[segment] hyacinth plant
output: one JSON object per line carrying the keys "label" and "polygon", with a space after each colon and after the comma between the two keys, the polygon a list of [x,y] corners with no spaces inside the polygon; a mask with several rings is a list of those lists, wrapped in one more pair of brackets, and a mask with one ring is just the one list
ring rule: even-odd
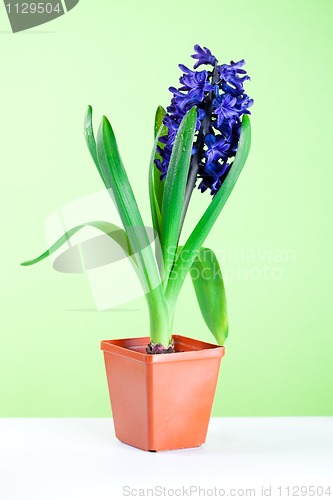
{"label": "hyacinth plant", "polygon": [[[244,91],[244,84],[249,78],[244,69],[245,60],[220,65],[210,50],[196,45],[192,56],[195,60],[193,71],[182,64],[178,66],[182,72],[179,88],[171,87],[172,99],[166,111],[159,105],[155,119],[155,140],[152,151],[149,169],[149,193],[153,227],[160,243],[154,253],[131,186],[121,159],[112,127],[107,118],[103,117],[95,140],[92,122],[92,109],[89,105],[85,118],[84,130],[87,146],[103,182],[118,210],[124,228],[105,221],[92,221],[72,228],[39,257],[21,264],[27,266],[39,262],[57,250],[72,236],[86,226],[91,226],[110,236],[124,251],[136,272],[144,291],[149,311],[150,323],[150,342],[146,349],[149,354],[159,354],[173,352],[172,332],[176,303],[186,276],[190,271],[203,318],[219,344],[223,345],[228,333],[228,326],[225,291],[220,267],[213,251],[202,246],[225,204],[244,166],[250,149],[251,135],[249,115],[253,101]],[[211,201],[184,245],[180,244],[182,228],[192,194],[197,185],[200,192],[210,191]]]}

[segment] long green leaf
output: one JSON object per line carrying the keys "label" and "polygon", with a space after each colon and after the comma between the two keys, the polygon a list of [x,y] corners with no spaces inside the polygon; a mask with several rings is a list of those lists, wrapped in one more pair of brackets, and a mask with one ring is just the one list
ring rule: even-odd
{"label": "long green leaf", "polygon": [[[151,155],[150,161],[148,182],[149,190],[149,194],[151,213],[153,227],[156,232],[158,237],[158,241],[155,247],[155,253],[156,259],[161,277],[163,277],[163,270],[161,250],[160,241],[161,243],[161,232],[162,222],[161,211],[159,203],[157,197],[156,184],[155,171],[157,171],[154,161],[156,157],[156,149],[160,135],[157,133],[154,143]],[[161,125],[159,131],[162,131],[164,125]],[[157,182],[161,183],[159,178]],[[159,193],[163,195],[163,193]]]}
{"label": "long green leaf", "polygon": [[201,247],[229,197],[235,185],[247,159],[249,153],[251,141],[251,128],[249,116],[244,114],[242,122],[241,134],[237,152],[232,166],[224,182],[191,234],[183,248],[175,265],[166,290],[166,296],[169,303],[172,307],[179,293],[185,278],[193,263]]}
{"label": "long green leaf", "polygon": [[201,248],[197,256],[192,265],[190,273],[202,315],[208,327],[213,334],[219,344],[223,346],[228,334],[228,326],[226,298],[224,284],[220,267],[217,259],[213,251],[207,248]]}
{"label": "long green leaf", "polygon": [[63,245],[73,236],[77,233],[82,229],[88,226],[93,227],[103,232],[112,238],[123,250],[127,256],[131,256],[133,252],[130,246],[126,232],[118,226],[108,222],[102,221],[93,221],[91,222],[85,223],[74,227],[68,231],[61,237],[47,250],[35,259],[29,260],[20,264],[23,266],[28,266],[33,265],[43,260],[58,250]]}
{"label": "long green leaf", "polygon": [[183,119],[178,130],[175,141],[166,178],[162,206],[162,248],[165,278],[168,279],[171,270],[173,266],[179,240],[181,224],[181,218],[189,169],[197,116],[197,112],[194,106],[187,113]]}
{"label": "long green leaf", "polygon": [[150,245],[149,239],[132,189],[120,156],[113,130],[110,123],[106,117],[103,117],[98,133],[97,140],[97,151],[99,163],[103,174],[107,181],[107,185],[108,189],[112,190],[112,196],[115,202],[124,227],[127,232],[134,251],[137,254]]}
{"label": "long green leaf", "polygon": [[159,142],[159,138],[167,134],[167,127],[164,126],[163,121],[166,112],[162,106],[159,106],[156,111],[154,129],[154,136],[155,138],[150,160],[148,181],[151,213],[153,226],[158,236],[158,243],[155,247],[155,252],[157,263],[162,277],[163,273],[163,269],[160,243],[161,241],[161,229],[162,223],[161,210],[165,181],[166,180],[161,181],[160,178],[161,174],[155,164],[155,159],[160,157],[156,150],[158,145],[163,148],[163,144]]}
{"label": "long green leaf", "polygon": [[124,227],[129,238],[133,250],[137,255],[137,260],[147,287],[145,291],[151,318],[151,338],[153,342],[157,341],[167,346],[170,341],[168,306],[165,299],[160,281],[160,276],[155,258],[151,248],[149,239],[133,192],[120,156],[114,133],[110,123],[107,118],[103,117],[97,136],[97,154],[103,177],[105,178],[107,187],[112,190],[112,194]]}

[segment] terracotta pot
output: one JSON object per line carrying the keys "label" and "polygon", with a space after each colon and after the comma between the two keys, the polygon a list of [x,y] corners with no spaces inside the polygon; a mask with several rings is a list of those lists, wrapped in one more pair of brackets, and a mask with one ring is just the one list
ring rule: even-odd
{"label": "terracotta pot", "polygon": [[224,347],[219,346],[173,334],[176,352],[172,354],[148,355],[145,350],[150,338],[142,338],[102,341],[101,348],[104,352],[105,362],[116,436],[122,442],[147,451],[156,451],[195,447],[199,446],[205,442],[218,375],[221,358],[224,354]]}

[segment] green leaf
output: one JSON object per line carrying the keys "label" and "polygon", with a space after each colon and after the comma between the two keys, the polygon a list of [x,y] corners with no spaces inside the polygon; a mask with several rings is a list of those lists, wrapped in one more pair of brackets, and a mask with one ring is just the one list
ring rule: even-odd
{"label": "green leaf", "polygon": [[130,183],[121,159],[113,130],[110,123],[106,117],[103,117],[98,133],[97,140],[97,150],[98,158],[102,173],[106,180],[107,188],[111,190],[112,197],[115,202],[124,227],[130,240],[133,249],[135,253],[141,252],[145,248],[150,246],[150,242]]}
{"label": "green leaf", "polygon": [[64,244],[74,235],[82,229],[88,226],[93,227],[103,232],[112,238],[123,250],[127,256],[131,256],[133,252],[130,246],[126,232],[118,226],[108,222],[102,221],[94,221],[86,223],[74,227],[68,231],[61,237],[47,250],[39,256],[37,258],[21,263],[22,266],[28,266],[33,265],[43,260],[55,252]]}
{"label": "green leaf", "polygon": [[173,304],[177,298],[185,278],[206,238],[218,217],[230,195],[246,162],[249,153],[251,141],[251,128],[249,116],[244,114],[243,118],[240,138],[237,152],[232,166],[223,184],[213,199],[188,239],[175,265],[166,290],[166,296],[169,304]]}
{"label": "green leaf", "polygon": [[107,118],[103,117],[97,136],[97,154],[102,174],[106,181],[106,186],[112,190],[112,194],[132,248],[137,256],[137,262],[142,274],[141,282],[145,281],[146,287],[145,292],[150,313],[151,325],[151,338],[153,342],[159,342],[165,345],[169,345],[170,339],[168,306],[164,296],[161,284],[159,271],[141,215],[131,186],[121,159],[113,130]]}
{"label": "green leaf", "polygon": [[187,113],[183,119],[178,130],[175,141],[166,178],[162,206],[162,250],[163,256],[165,277],[168,278],[173,265],[177,249],[180,234],[181,224],[181,218],[190,163],[197,116],[197,112],[194,106]]}
{"label": "green leaf", "polygon": [[[159,142],[159,138],[167,134],[167,127],[163,124],[163,120],[166,114],[166,112],[162,106],[159,106],[156,111],[154,129],[154,136],[155,138],[150,160],[149,171],[149,193],[151,213],[153,226],[158,235],[159,243],[161,242],[161,233],[162,221],[161,212],[164,189],[165,181],[160,179],[161,173],[155,166],[155,159],[157,158],[162,159],[156,150],[158,146],[163,149],[165,145]],[[163,274],[163,270],[161,250],[160,244],[155,246],[155,253],[160,273]]]}
{"label": "green leaf", "polygon": [[[154,163],[156,156],[156,149],[158,141],[159,135],[157,135],[155,139],[151,155],[149,170],[148,183],[150,204],[151,214],[153,227],[156,232],[158,236],[158,243],[155,247],[155,253],[156,259],[161,277],[163,272],[162,259],[160,243],[161,239],[161,229],[162,223],[161,212],[159,204],[157,198],[156,185],[155,172],[157,169]],[[163,125],[160,128],[162,131]]]}
{"label": "green leaf", "polygon": [[228,329],[227,308],[225,290],[221,270],[217,259],[213,251],[207,248],[201,248],[197,256],[192,265],[190,273],[202,315],[208,327],[213,334],[219,344],[223,346],[228,334]]}

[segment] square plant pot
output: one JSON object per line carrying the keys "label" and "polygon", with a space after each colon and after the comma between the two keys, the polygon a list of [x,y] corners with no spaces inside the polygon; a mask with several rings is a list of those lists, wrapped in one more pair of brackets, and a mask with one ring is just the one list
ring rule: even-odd
{"label": "square plant pot", "polygon": [[224,347],[173,334],[176,352],[171,354],[148,355],[145,350],[150,340],[149,337],[115,340],[106,340],[101,342],[101,348],[104,352],[106,371],[116,436],[120,441],[146,451],[157,451],[197,447],[205,442],[218,376],[221,359],[224,354]]}

